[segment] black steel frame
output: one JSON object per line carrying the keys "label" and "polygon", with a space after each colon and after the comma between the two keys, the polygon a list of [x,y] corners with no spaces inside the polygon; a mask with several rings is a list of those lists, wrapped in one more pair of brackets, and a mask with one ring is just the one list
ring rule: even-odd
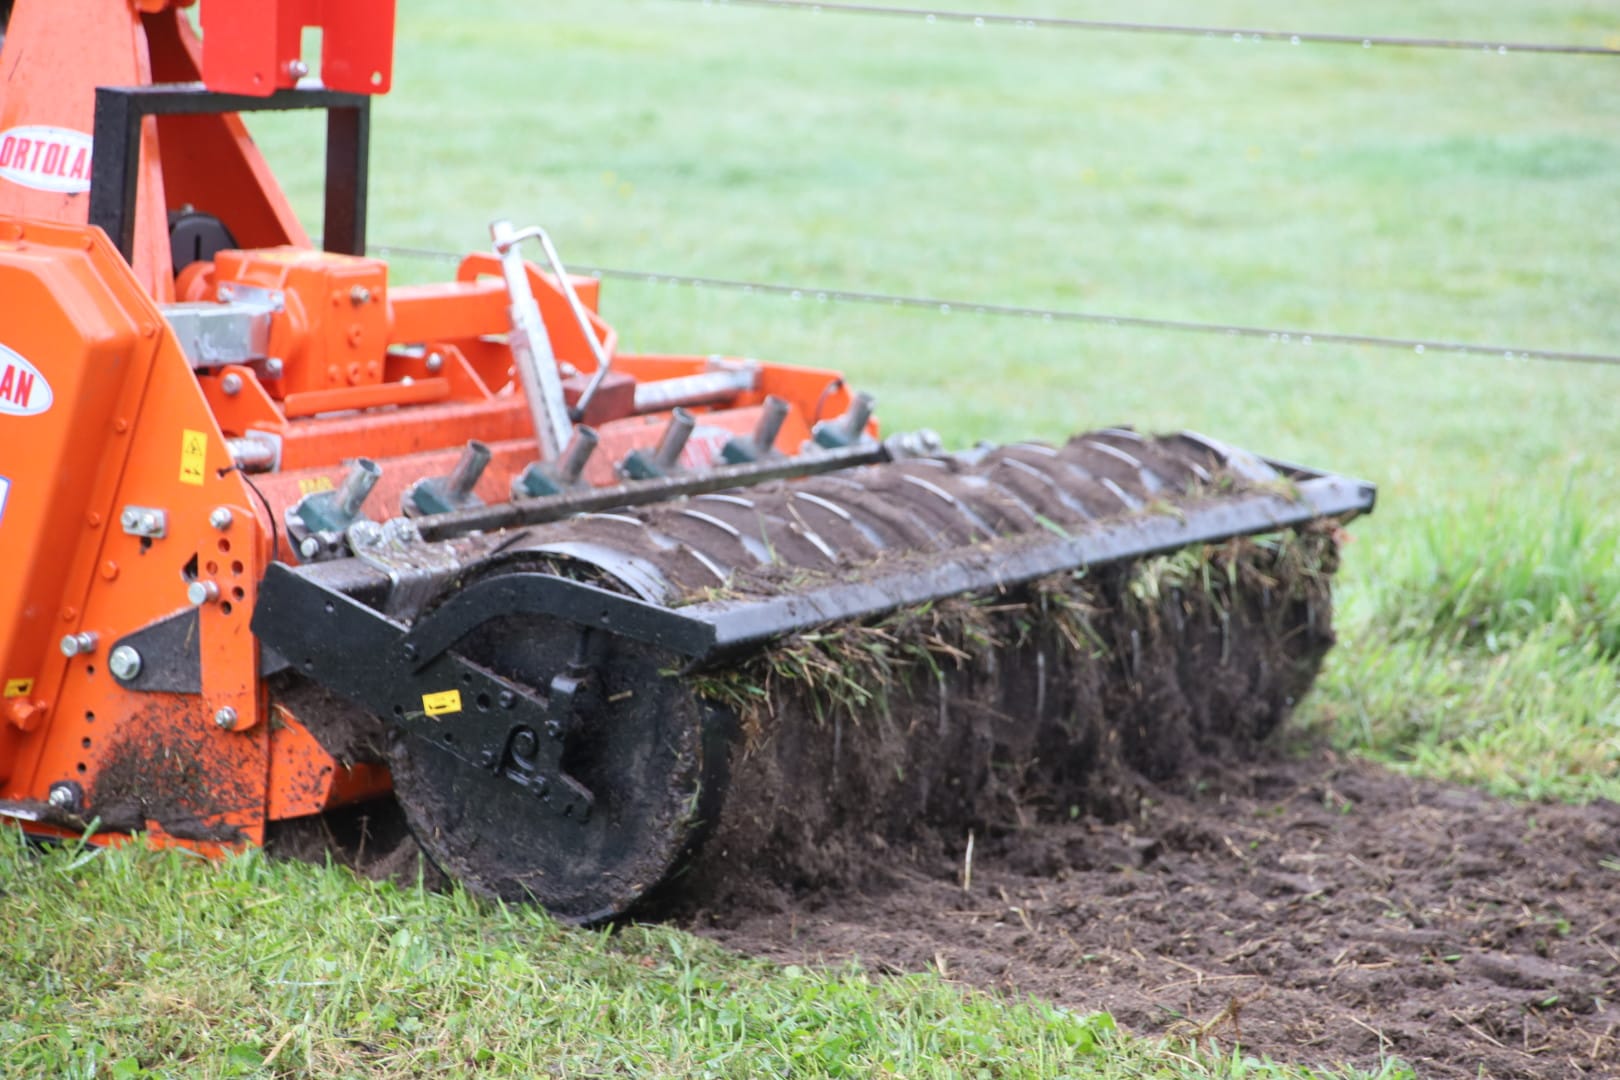
{"label": "black steel frame", "polygon": [[151,115],[209,115],[252,111],[325,110],[327,114],[325,208],[322,234],[325,251],[357,255],[365,251],[370,111],[369,95],[336,92],[319,87],[281,90],[265,97],[213,92],[199,82],[130,87],[99,87],[96,94],[89,222],[102,228],[128,261],[133,258],[137,183],[139,174],[142,120]]}

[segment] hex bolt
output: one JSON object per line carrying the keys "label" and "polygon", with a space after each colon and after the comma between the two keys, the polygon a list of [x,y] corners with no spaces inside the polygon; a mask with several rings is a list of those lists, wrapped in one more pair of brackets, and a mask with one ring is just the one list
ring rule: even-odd
{"label": "hex bolt", "polygon": [[350,300],[353,305],[358,307],[370,302],[372,295],[370,291],[366,286],[357,284],[350,289],[349,296]]}
{"label": "hex bolt", "polygon": [[108,658],[108,668],[117,680],[126,682],[136,678],[141,671],[143,659],[136,649],[127,645],[119,645],[113,649]]}
{"label": "hex bolt", "polygon": [[130,530],[136,528],[140,522],[140,516],[138,512],[131,508],[125,508],[120,515],[120,524],[126,530]]}
{"label": "hex bolt", "polygon": [[60,649],[64,656],[71,657],[81,655],[88,655],[94,652],[99,636],[91,631],[65,635],[61,640]]}
{"label": "hex bolt", "polygon": [[238,373],[232,372],[226,374],[220,381],[221,390],[228,396],[234,396],[240,393],[243,387],[242,377]]}
{"label": "hex bolt", "polygon": [[431,373],[437,373],[442,369],[444,361],[442,354],[437,351],[428,353],[425,363],[426,369]]}
{"label": "hex bolt", "polygon": [[285,366],[282,359],[275,357],[270,357],[265,360],[263,365],[265,377],[269,379],[280,379],[284,373]]}
{"label": "hex bolt", "polygon": [[218,709],[214,715],[214,722],[220,729],[230,729],[236,724],[238,717],[237,711],[232,706],[225,706]]}
{"label": "hex bolt", "polygon": [[316,536],[307,536],[299,543],[299,553],[302,558],[307,560],[317,555],[321,549],[321,542]]}
{"label": "hex bolt", "polygon": [[301,59],[295,58],[286,63],[286,71],[289,76],[295,79],[300,79],[308,75],[310,71],[308,64]]}
{"label": "hex bolt", "polygon": [[220,595],[220,587],[215,581],[192,581],[187,587],[186,594],[188,601],[195,606],[200,606],[217,600]]}
{"label": "hex bolt", "polygon": [[212,510],[209,517],[209,522],[211,526],[220,531],[228,529],[233,522],[233,513],[227,506],[219,506]]}
{"label": "hex bolt", "polygon": [[82,789],[78,783],[71,781],[60,781],[49,786],[47,801],[50,806],[59,810],[74,811],[79,808],[83,795]]}
{"label": "hex bolt", "polygon": [[148,511],[138,515],[138,520],[139,526],[145,533],[150,534],[154,533],[160,528],[160,521],[158,517],[155,513]]}

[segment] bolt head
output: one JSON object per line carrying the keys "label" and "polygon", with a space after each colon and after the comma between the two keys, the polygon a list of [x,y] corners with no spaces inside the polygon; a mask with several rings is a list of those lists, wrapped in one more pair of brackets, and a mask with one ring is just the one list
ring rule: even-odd
{"label": "bolt head", "polygon": [[193,581],[188,585],[186,593],[188,601],[195,606],[200,606],[218,598],[219,594],[219,586],[213,581]]}
{"label": "bolt head", "polygon": [[221,506],[213,509],[209,517],[209,524],[217,530],[224,530],[229,528],[233,521],[233,512],[227,507]]}
{"label": "bolt head", "polygon": [[295,79],[303,78],[308,75],[310,70],[308,64],[301,59],[295,59],[287,61],[286,68],[288,75]]}
{"label": "bolt head", "polygon": [[350,289],[349,297],[352,304],[356,306],[360,306],[368,303],[371,299],[372,295],[369,289],[363,285],[355,285]]}
{"label": "bolt head", "polygon": [[81,632],[76,634],[65,635],[60,642],[60,649],[64,656],[71,657],[79,655],[87,655],[94,651],[97,636],[88,632]]}
{"label": "bolt head", "polygon": [[122,681],[128,681],[138,676],[144,660],[136,649],[127,645],[120,645],[113,650],[108,659],[108,666],[114,677]]}
{"label": "bolt head", "polygon": [[77,808],[80,798],[80,791],[77,784],[65,781],[52,784],[49,789],[47,797],[48,804],[56,809],[69,810]]}
{"label": "bolt head", "polygon": [[299,548],[300,556],[306,559],[311,558],[318,554],[321,548],[320,540],[313,536],[308,536],[301,541]]}
{"label": "bolt head", "polygon": [[220,729],[230,729],[236,724],[238,717],[237,711],[233,707],[225,706],[217,710],[214,716],[214,722]]}
{"label": "bolt head", "polygon": [[532,731],[525,729],[516,733],[513,738],[512,745],[513,751],[518,757],[529,758],[534,756],[538,749],[538,741]]}
{"label": "bolt head", "polygon": [[437,372],[441,370],[444,362],[442,354],[435,352],[430,352],[426,359],[426,369],[430,372]]}
{"label": "bolt head", "polygon": [[234,288],[229,285],[220,285],[217,290],[217,297],[220,302],[230,302],[234,299],[235,293]]}
{"label": "bolt head", "polygon": [[221,381],[221,389],[227,396],[234,396],[240,393],[243,387],[243,380],[239,374],[233,372],[225,375]]}
{"label": "bolt head", "polygon": [[274,356],[265,360],[264,365],[264,372],[266,377],[272,379],[277,379],[283,376],[285,366],[283,360]]}
{"label": "bolt head", "polygon": [[125,509],[120,516],[120,522],[123,528],[130,529],[136,527],[140,520],[140,516],[136,511],[129,509]]}

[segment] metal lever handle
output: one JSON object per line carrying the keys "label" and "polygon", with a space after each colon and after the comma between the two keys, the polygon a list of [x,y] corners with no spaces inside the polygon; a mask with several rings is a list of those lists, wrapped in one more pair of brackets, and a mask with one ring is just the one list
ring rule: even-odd
{"label": "metal lever handle", "polygon": [[[532,239],[537,241],[583,336],[595,359],[596,367],[580,396],[572,412],[572,419],[577,421],[583,418],[588,407],[611,366],[611,359],[594,332],[588,311],[578,296],[556,249],[544,227],[531,226],[523,229],[510,232],[504,242],[509,248],[515,248],[525,240]],[[501,238],[496,238],[497,253],[505,256]]]}
{"label": "metal lever handle", "polygon": [[501,265],[503,279],[510,299],[509,312],[513,328],[509,340],[528,405],[543,460],[555,461],[572,436],[572,422],[568,412],[554,353],[518,249],[522,236],[508,221],[500,220],[490,224],[491,234]]}

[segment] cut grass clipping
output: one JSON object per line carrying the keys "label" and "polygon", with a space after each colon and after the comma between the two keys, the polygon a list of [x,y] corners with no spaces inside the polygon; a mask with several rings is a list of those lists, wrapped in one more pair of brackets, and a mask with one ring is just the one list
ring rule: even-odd
{"label": "cut grass clipping", "polygon": [[[751,741],[767,731],[788,697],[807,703],[818,723],[842,716],[858,723],[863,716],[888,715],[892,691],[914,695],[919,674],[931,685],[995,649],[1021,647],[1045,632],[1081,659],[1106,663],[1144,627],[1197,618],[1215,620],[1228,641],[1234,592],[1243,587],[1277,599],[1277,612],[1294,599],[1310,605],[1309,620],[1315,624],[1318,604],[1324,630],[1330,621],[1329,578],[1338,562],[1332,522],[1261,540],[1238,538],[1219,545],[1196,546],[1134,563],[1122,579],[1117,568],[1050,576],[1008,595],[952,598],[893,612],[873,621],[842,624],[793,635],[723,671],[692,678],[699,694],[736,712]],[[1107,637],[1098,617],[1117,610],[1132,625]]]}
{"label": "cut grass clipping", "polygon": [[1136,808],[1143,784],[1185,771],[1207,752],[1251,748],[1281,722],[1309,686],[1332,639],[1328,577],[1336,561],[1336,523],[1320,522],[1296,532],[1190,548],[1172,555],[1045,578],[998,594],[953,598],[788,638],[736,666],[695,679],[694,690],[740,716],[745,748],[733,757],[724,810],[696,865],[682,882],[685,903],[710,908],[758,888],[873,887],[892,871],[894,849],[956,854],[969,831],[1005,828],[1087,812],[1114,819]]}

